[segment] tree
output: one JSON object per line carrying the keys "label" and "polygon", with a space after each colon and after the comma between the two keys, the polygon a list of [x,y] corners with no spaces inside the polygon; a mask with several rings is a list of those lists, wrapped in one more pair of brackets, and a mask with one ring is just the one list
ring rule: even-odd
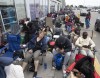
{"label": "tree", "polygon": [[70,7],[73,7],[73,5],[70,5]]}
{"label": "tree", "polygon": [[84,8],[84,6],[82,5],[77,6],[80,8]]}
{"label": "tree", "polygon": [[77,8],[77,6],[74,7]]}

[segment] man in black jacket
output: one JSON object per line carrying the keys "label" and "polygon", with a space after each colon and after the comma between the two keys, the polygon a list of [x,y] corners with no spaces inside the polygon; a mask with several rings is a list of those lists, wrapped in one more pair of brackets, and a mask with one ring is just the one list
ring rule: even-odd
{"label": "man in black jacket", "polygon": [[72,45],[69,39],[63,36],[60,36],[56,41],[55,46],[56,44],[56,48],[53,52],[54,57],[57,53],[60,53],[65,54],[63,65],[63,74],[65,72],[66,66],[68,63],[70,58],[72,47]]}

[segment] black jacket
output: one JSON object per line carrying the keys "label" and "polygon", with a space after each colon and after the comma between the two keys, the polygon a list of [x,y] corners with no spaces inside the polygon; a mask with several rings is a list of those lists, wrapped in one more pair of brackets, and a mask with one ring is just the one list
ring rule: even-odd
{"label": "black jacket", "polygon": [[62,48],[66,51],[64,52],[68,52],[72,50],[72,45],[69,39],[63,36],[59,37],[56,41],[56,47],[60,48],[61,50]]}

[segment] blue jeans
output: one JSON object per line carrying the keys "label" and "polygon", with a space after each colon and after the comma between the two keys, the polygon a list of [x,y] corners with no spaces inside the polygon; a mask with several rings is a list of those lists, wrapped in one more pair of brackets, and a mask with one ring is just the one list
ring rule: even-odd
{"label": "blue jeans", "polygon": [[66,26],[66,28],[69,34],[71,31],[71,26]]}
{"label": "blue jeans", "polygon": [[10,65],[13,61],[13,58],[5,57],[0,57],[0,66],[6,66]]}
{"label": "blue jeans", "polygon": [[46,42],[47,44],[50,39],[50,37],[46,36]]}
{"label": "blue jeans", "polygon": [[94,56],[91,50],[87,49],[88,50],[81,50],[81,54],[85,55],[86,56],[91,56],[89,57],[94,58]]}

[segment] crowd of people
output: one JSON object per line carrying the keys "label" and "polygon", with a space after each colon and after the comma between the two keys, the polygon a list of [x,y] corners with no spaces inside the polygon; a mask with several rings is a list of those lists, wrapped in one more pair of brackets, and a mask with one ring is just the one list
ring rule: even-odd
{"label": "crowd of people", "polygon": [[[64,18],[60,18],[58,21],[57,16],[58,18],[59,14],[55,12],[56,13],[51,13],[47,14],[47,18],[48,17],[54,18],[52,19],[53,21],[54,26],[55,24],[55,28],[57,27],[61,29],[62,23],[66,24],[65,25],[65,28],[70,36],[71,36],[71,40],[66,37],[62,34],[60,34],[59,38],[58,38],[54,40],[55,42],[53,50],[52,49],[53,56],[52,60],[53,62],[52,64],[53,68],[57,68],[55,66],[55,62],[54,60],[56,59],[54,59],[56,55],[60,53],[60,54],[64,55],[64,59],[62,65],[62,70],[64,74],[66,73],[66,69],[70,60],[70,58],[72,51],[72,43],[80,49],[80,53],[86,56],[91,56],[89,57],[94,58],[94,56],[91,50],[95,47],[95,43],[93,41],[89,36],[87,32],[83,32],[82,36],[80,35],[81,27],[83,27],[83,23],[79,20],[81,19],[77,17],[74,13],[68,14],[63,14],[64,16]],[[24,71],[29,61],[33,58],[35,60],[32,60],[34,64],[34,69],[33,69],[34,71],[33,78],[36,78],[37,77],[39,62],[39,57],[41,53],[44,54],[42,53],[46,54],[48,46],[48,42],[53,38],[52,35],[53,35],[53,31],[52,31],[53,29],[48,26],[42,26],[39,20],[39,18],[37,18],[33,21],[29,21],[31,20],[28,18],[26,19],[21,21],[21,23],[19,23],[23,26],[22,28],[22,32],[25,34],[24,39],[23,45],[24,44],[28,43],[28,50],[26,54],[25,53],[25,58],[24,58],[22,66],[22,67]],[[89,28],[90,26],[90,21],[91,15],[90,13],[88,14],[87,15],[85,20],[86,24],[86,28]],[[76,76],[75,78],[82,78],[77,76]],[[0,77],[0,78],[4,78],[5,77]],[[87,78],[91,78],[93,77],[89,77]],[[0,62],[1,64],[1,60]]]}
{"label": "crowd of people", "polygon": [[[74,13],[70,14],[66,14],[65,17],[64,19],[63,17],[63,21],[61,18],[57,18],[59,17],[59,14],[55,13],[51,13],[47,15],[47,17],[51,17],[53,21],[53,23],[55,26],[56,27],[61,29],[62,21],[64,22],[65,26],[65,28],[69,34],[70,36],[71,34],[72,41],[71,41],[67,38],[66,38],[62,35],[58,38],[57,39],[55,42],[55,47],[52,52],[53,54],[54,57],[55,56],[55,55],[59,53],[64,54],[64,62],[63,60],[62,67],[63,73],[65,73],[66,67],[68,64],[71,55],[72,49],[72,43],[76,46],[80,48],[80,53],[86,56],[91,56],[89,57],[94,58],[94,56],[92,52],[91,53],[91,48],[92,50],[95,46],[95,44],[90,37],[89,37],[87,32],[83,32],[82,36],[80,36],[81,26],[82,28],[84,24],[80,21],[80,17],[79,19]],[[43,28],[43,30],[40,26],[41,29],[39,30],[38,30],[35,29],[35,32],[34,34],[34,32],[32,32],[33,34],[34,35],[36,34],[36,31],[39,31],[39,33],[37,34],[38,35],[33,37],[33,39],[31,40],[29,45],[30,46],[31,46],[31,48],[29,47],[29,48],[27,55],[25,58],[25,59],[22,66],[23,68],[24,70],[26,66],[28,61],[32,58],[33,55],[34,58],[34,62],[35,68],[33,77],[36,77],[37,75],[38,67],[39,63],[39,59],[38,58],[40,53],[43,52],[41,53],[46,53],[47,47],[47,42],[48,42],[50,38],[47,37],[51,37],[46,35],[48,34],[46,33],[51,32],[49,26],[47,30],[47,28],[42,26]],[[86,24],[86,28],[89,28],[91,15],[90,13],[88,14],[87,15],[85,20]],[[30,27],[34,24],[30,23],[29,23],[25,26],[30,26]],[[55,68],[55,64],[53,63],[52,63],[53,68]],[[29,40],[27,42],[32,38],[32,35]],[[53,57],[53,61],[54,63],[54,59],[55,58]],[[38,26],[40,25],[36,26],[36,27],[40,28]],[[30,29],[28,30],[31,32]],[[32,28],[31,28],[32,31],[33,31]],[[36,45],[34,46],[31,45]],[[39,24],[39,22],[37,23]],[[49,28],[49,32],[48,30]],[[28,34],[30,34],[29,32]],[[33,28],[34,29],[35,27]],[[45,42],[42,42],[43,41]]]}

